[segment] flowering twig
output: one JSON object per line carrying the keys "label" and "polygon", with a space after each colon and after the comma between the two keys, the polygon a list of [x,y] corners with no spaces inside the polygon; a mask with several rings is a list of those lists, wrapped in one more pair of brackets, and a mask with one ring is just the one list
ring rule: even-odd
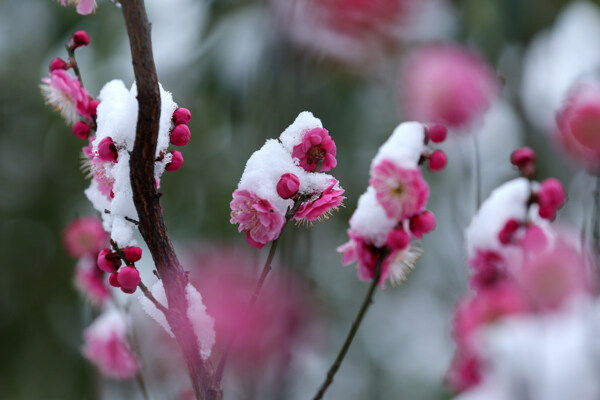
{"label": "flowering twig", "polygon": [[201,359],[197,341],[192,327],[187,315],[187,302],[184,290],[188,284],[188,276],[178,260],[171,242],[162,216],[154,178],[154,162],[158,136],[161,102],[156,69],[154,63],[150,33],[150,24],[147,18],[143,0],[128,0],[121,3],[130,43],[134,73],[137,85],[139,108],[135,142],[130,161],[130,171],[133,200],[140,219],[139,230],[151,253],[159,276],[163,282],[169,308],[166,317],[182,351],[191,380],[196,399],[220,399],[222,394],[210,390],[211,374],[210,362],[205,362]]}
{"label": "flowering twig", "polygon": [[84,88],[83,80],[77,63],[75,57],[75,47],[70,44],[68,44],[65,46],[68,53],[69,61],[69,66],[72,68],[76,75],[82,88]]}
{"label": "flowering twig", "polygon": [[362,304],[356,317],[352,324],[347,336],[335,360],[328,371],[324,382],[323,382],[313,400],[321,399],[326,391],[333,381],[334,377],[341,365],[357,331],[369,307],[373,302],[374,293],[381,276],[382,267],[388,252],[384,251],[380,253],[374,277],[367,292]]}

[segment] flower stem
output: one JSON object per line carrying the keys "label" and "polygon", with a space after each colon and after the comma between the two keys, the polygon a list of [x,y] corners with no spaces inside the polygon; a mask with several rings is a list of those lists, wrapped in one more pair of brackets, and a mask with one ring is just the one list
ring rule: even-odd
{"label": "flower stem", "polygon": [[331,366],[327,374],[324,382],[323,382],[313,400],[317,400],[321,399],[328,388],[333,383],[334,377],[341,365],[359,327],[369,307],[373,302],[374,293],[380,278],[383,263],[387,254],[386,252],[382,252],[379,257],[373,281],[372,281],[356,317],[352,324],[344,343],[341,348],[335,360]]}
{"label": "flower stem", "polygon": [[84,88],[84,86],[80,70],[76,61],[75,56],[75,49],[68,45],[66,45],[66,48],[68,53],[70,66],[72,67],[79,81],[82,88]]}

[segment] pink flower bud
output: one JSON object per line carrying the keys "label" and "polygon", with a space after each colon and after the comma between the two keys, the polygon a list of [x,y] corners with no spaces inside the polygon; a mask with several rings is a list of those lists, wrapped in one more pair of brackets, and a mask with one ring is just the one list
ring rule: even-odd
{"label": "pink flower bud", "polygon": [[538,213],[540,217],[548,220],[553,221],[556,217],[557,208],[553,206],[540,206]]}
{"label": "pink flower bud", "polygon": [[71,45],[73,49],[75,49],[82,46],[87,46],[90,42],[90,38],[86,31],[82,30],[77,30],[79,31],[74,32],[71,40]]}
{"label": "pink flower bud", "polygon": [[546,248],[548,244],[548,239],[543,229],[537,225],[529,225],[526,230],[523,240],[523,246],[528,250],[536,252],[540,252]]}
{"label": "pink flower bud", "polygon": [[176,125],[184,124],[188,124],[191,120],[192,116],[190,111],[188,109],[184,108],[179,108],[174,111],[172,118],[173,123]]}
{"label": "pink flower bud", "polygon": [[283,199],[289,199],[295,196],[299,189],[299,177],[292,173],[286,173],[281,176],[279,181],[276,186],[277,192]]}
{"label": "pink flower bud", "polygon": [[393,250],[403,250],[409,245],[410,241],[410,235],[402,229],[394,229],[388,234],[387,239],[387,245]]}
{"label": "pink flower bud", "polygon": [[558,179],[554,178],[548,178],[541,183],[539,194],[539,201],[540,207],[544,207],[549,206],[556,208],[560,208],[564,204],[566,200],[566,194],[564,188],[562,184]]}
{"label": "pink flower bud", "polygon": [[118,281],[118,273],[116,272],[114,272],[109,275],[109,284],[114,287],[121,287],[120,283]]}
{"label": "pink flower bud", "polygon": [[166,166],[166,170],[171,172],[179,170],[182,166],[184,161],[182,154],[178,151],[174,150],[170,152],[172,155],[172,160]]}
{"label": "pink flower bud", "polygon": [[498,234],[498,239],[501,243],[505,245],[509,244],[512,240],[514,235],[521,225],[520,222],[514,219],[509,219],[505,224],[501,231]]}
{"label": "pink flower bud", "polygon": [[112,273],[117,271],[118,267],[121,265],[121,261],[116,255],[112,253],[110,249],[104,249],[99,252],[97,259],[97,264],[100,269],[108,273]]}
{"label": "pink flower bud", "polygon": [[78,122],[74,124],[72,130],[74,135],[79,138],[82,139],[87,139],[89,136],[91,130],[88,124],[83,121],[78,121]]}
{"label": "pink flower bud", "polygon": [[446,155],[443,151],[439,150],[435,150],[430,156],[428,163],[429,169],[434,172],[440,171],[441,170],[446,166],[447,162],[447,157]]}
{"label": "pink flower bud", "polygon": [[102,139],[98,146],[98,154],[101,160],[106,161],[115,161],[118,156],[117,150],[114,144],[112,139],[109,137],[105,137],[107,138]]}
{"label": "pink flower bud", "polygon": [[184,124],[181,124],[176,126],[173,130],[170,135],[170,140],[173,145],[180,146],[184,146],[188,144],[190,140],[191,134],[188,126]]}
{"label": "pink flower bud", "polygon": [[67,63],[62,59],[58,57],[52,60],[49,66],[49,69],[51,72],[58,69],[67,69]]}
{"label": "pink flower bud", "polygon": [[118,282],[123,289],[130,290],[134,289],[140,284],[141,280],[139,272],[135,267],[131,266],[125,266],[119,270],[117,277]]}
{"label": "pink flower bud", "polygon": [[140,260],[142,256],[142,250],[140,247],[134,246],[129,246],[123,249],[124,256],[127,261],[131,263],[134,263]]}
{"label": "pink flower bud", "polygon": [[444,125],[438,124],[433,125],[427,128],[427,135],[430,140],[435,143],[440,143],[444,141],[446,139],[447,135],[447,129]]}
{"label": "pink flower bud", "polygon": [[131,289],[126,289],[122,287],[121,286],[121,291],[125,293],[130,294],[134,293],[136,291],[137,287],[135,287]]}
{"label": "pink flower bud", "polygon": [[100,102],[96,100],[90,100],[88,104],[87,110],[89,114],[93,117],[96,117],[97,115],[97,108]]}
{"label": "pink flower bud", "polygon": [[435,217],[433,213],[427,210],[418,215],[413,216],[410,220],[409,226],[412,234],[415,238],[421,239],[423,235],[432,231],[435,227]]}
{"label": "pink flower bud", "polygon": [[536,158],[536,154],[534,150],[528,147],[523,147],[514,151],[511,155],[511,163],[516,166],[520,169],[524,168],[527,164],[535,162]]}

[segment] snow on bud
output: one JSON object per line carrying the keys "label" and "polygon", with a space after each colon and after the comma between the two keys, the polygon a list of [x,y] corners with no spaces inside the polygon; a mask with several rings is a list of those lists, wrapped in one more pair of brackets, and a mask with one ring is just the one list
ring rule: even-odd
{"label": "snow on bud", "polygon": [[433,213],[427,210],[423,212],[414,216],[410,220],[410,230],[412,235],[419,239],[421,239],[423,235],[428,233],[432,231],[435,227],[435,217]]}
{"label": "snow on bud", "polygon": [[446,166],[447,162],[447,157],[445,153],[441,150],[436,150],[429,156],[428,165],[429,169],[434,172],[440,171]]}
{"label": "snow on bud", "polygon": [[71,39],[69,43],[72,48],[73,49],[77,49],[76,48],[89,45],[90,41],[90,38],[86,31],[82,30],[77,30],[79,31],[74,32]]}
{"label": "snow on bud", "polygon": [[123,252],[124,256],[127,261],[131,263],[134,263],[140,260],[142,256],[142,250],[140,247],[136,246],[129,246],[125,248],[124,247]]}
{"label": "snow on bud", "polygon": [[68,65],[66,61],[65,61],[61,58],[58,57],[53,59],[50,63],[49,68],[50,72],[55,71],[53,70],[63,69],[63,70],[68,68]]}
{"label": "snow on bud", "polygon": [[282,175],[278,183],[276,188],[279,195],[284,199],[289,199],[293,197],[298,193],[300,182],[298,176],[292,173],[287,173]]}
{"label": "snow on bud", "polygon": [[178,170],[182,167],[184,160],[182,154],[178,151],[174,150],[170,152],[172,156],[172,158],[170,162],[166,165],[165,169],[170,172],[173,172]]}
{"label": "snow on bud", "polygon": [[86,139],[90,136],[91,129],[89,125],[83,121],[78,121],[78,122],[74,124],[72,128],[73,134],[77,137],[81,139]]}
{"label": "snow on bud", "polygon": [[178,146],[184,146],[188,144],[190,140],[191,136],[191,132],[187,125],[184,124],[176,125],[170,135],[170,140],[173,145]]}
{"label": "snow on bud", "polygon": [[111,249],[103,249],[98,253],[97,260],[97,264],[100,269],[108,273],[116,272],[120,265],[121,265],[121,261],[116,254],[112,253]]}
{"label": "snow on bud", "polygon": [[[135,291],[138,285],[140,284],[141,280],[139,272],[135,267],[131,266],[125,266],[118,271],[117,280],[121,287],[121,288],[129,291]],[[134,293],[130,292],[128,293]]]}
{"label": "snow on bud", "polygon": [[102,139],[98,145],[98,155],[102,161],[116,161],[118,157],[118,153],[113,141],[111,137],[107,137]]}
{"label": "snow on bud", "polygon": [[172,120],[175,125],[179,125],[183,124],[187,125],[191,120],[192,116],[190,111],[186,108],[177,108],[173,113]]}

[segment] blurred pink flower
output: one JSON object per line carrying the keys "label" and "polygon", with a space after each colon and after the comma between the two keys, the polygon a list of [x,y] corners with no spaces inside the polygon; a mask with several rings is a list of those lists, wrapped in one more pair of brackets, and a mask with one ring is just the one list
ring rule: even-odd
{"label": "blurred pink flower", "polygon": [[600,84],[586,84],[575,87],[562,108],[557,114],[557,120],[558,130],[556,136],[562,149],[578,164],[596,173],[600,172]]}
{"label": "blurred pink flower", "polygon": [[106,161],[101,160],[98,156],[91,158],[90,165],[90,169],[93,175],[93,179],[97,182],[98,186],[98,190],[107,198],[107,200],[111,201],[113,197],[113,188],[115,179],[106,175]]}
{"label": "blurred pink flower", "polygon": [[132,351],[127,341],[126,328],[125,322],[119,313],[115,310],[105,311],[105,312],[92,323],[84,332],[84,345],[82,351],[86,358],[97,366],[103,374],[109,377],[117,379],[125,379],[132,378],[137,373],[139,366],[135,356]]}
{"label": "blurred pink flower", "polygon": [[51,105],[57,111],[59,111],[68,124],[72,125],[78,121],[80,116],[91,121],[91,116],[88,110],[89,95],[86,90],[82,88],[80,82],[76,77],[72,77],[68,72],[62,69],[58,69],[51,72],[48,77],[42,78],[40,88],[43,95],[47,103]]}
{"label": "blurred pink flower", "polygon": [[233,224],[239,224],[238,231],[246,231],[246,241],[253,247],[259,249],[278,237],[285,222],[285,217],[267,200],[259,198],[256,194],[249,190],[235,190],[233,193],[233,199],[230,203],[231,211],[231,217],[230,222]]}
{"label": "blurred pink flower", "polygon": [[469,349],[461,348],[458,349],[453,358],[445,377],[445,381],[451,388],[457,392],[462,392],[476,385],[480,382],[482,377],[481,368],[482,368],[481,361],[477,354]]}
{"label": "blurred pink flower", "polygon": [[429,196],[429,187],[426,181],[424,180],[420,169],[410,169],[401,167],[386,159],[373,167],[371,177],[369,181],[370,185],[376,190],[376,196],[378,201],[384,209],[388,217],[398,220],[403,220],[423,211]]}
{"label": "blurred pink flower", "polygon": [[89,256],[80,259],[77,264],[75,272],[75,284],[79,291],[95,305],[102,305],[105,300],[109,298],[110,293],[104,279],[104,272],[97,267],[95,258]]}
{"label": "blurred pink flower", "polygon": [[338,180],[332,179],[330,185],[325,190],[316,200],[303,202],[294,216],[294,220],[302,220],[313,221],[328,218],[330,214],[340,206],[345,198],[342,194],[344,193],[344,189],[339,189]]}
{"label": "blurred pink flower", "polygon": [[430,45],[416,50],[408,59],[402,73],[400,80],[400,99],[403,113],[406,118],[423,122],[430,122],[441,123],[451,127],[462,127],[468,125],[487,110],[500,85],[495,73],[480,57],[461,47],[454,45]]}
{"label": "blurred pink flower", "polygon": [[61,5],[64,6],[72,4],[75,4],[77,12],[82,15],[86,15],[91,13],[95,10],[96,6],[95,0],[60,0]]}
{"label": "blurred pink flower", "polygon": [[88,255],[95,257],[98,252],[105,247],[108,241],[108,234],[104,231],[101,220],[94,216],[74,219],[66,228],[63,235],[63,241],[66,251],[74,258],[79,258]]}
{"label": "blurred pink flower", "polygon": [[318,127],[310,130],[303,135],[302,142],[294,147],[292,151],[292,157],[299,160],[299,165],[305,170],[309,172],[314,172],[319,162],[323,162],[318,172],[324,172],[329,171],[337,165],[336,157],[336,148],[335,143],[329,135],[327,130]]}
{"label": "blurred pink flower", "polygon": [[498,252],[491,250],[485,250],[477,249],[474,257],[470,259],[468,263],[472,270],[472,275],[470,279],[470,285],[472,289],[479,290],[486,290],[499,284],[507,279],[504,262],[504,260]]}

